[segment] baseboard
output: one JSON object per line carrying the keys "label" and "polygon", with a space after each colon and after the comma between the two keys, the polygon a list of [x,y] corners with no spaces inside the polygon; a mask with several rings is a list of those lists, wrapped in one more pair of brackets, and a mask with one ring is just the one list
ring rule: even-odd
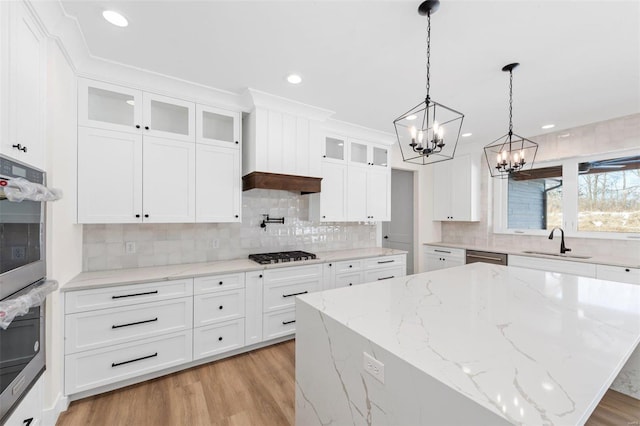
{"label": "baseboard", "polygon": [[45,409],[43,411],[42,420],[43,426],[55,426],[55,425],[60,414],[68,409],[69,403],[69,398],[59,393],[56,398],[55,402],[51,408]]}

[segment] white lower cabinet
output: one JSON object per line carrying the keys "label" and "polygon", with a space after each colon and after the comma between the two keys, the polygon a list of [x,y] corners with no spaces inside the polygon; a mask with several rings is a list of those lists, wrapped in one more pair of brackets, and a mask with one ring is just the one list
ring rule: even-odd
{"label": "white lower cabinet", "polygon": [[244,318],[240,318],[232,321],[220,322],[215,324],[194,329],[194,352],[193,356],[194,360],[205,358],[245,346],[245,327]]}
{"label": "white lower cabinet", "polygon": [[596,265],[596,278],[606,280],[615,281],[640,285],[640,269],[636,268],[605,265]]}
{"label": "white lower cabinet", "polygon": [[263,325],[263,332],[264,340],[267,340],[293,334],[295,333],[295,309],[292,308],[281,310],[264,314]]}
{"label": "white lower cabinet", "polygon": [[188,362],[192,360],[192,329],[177,333],[139,340],[135,342],[71,354],[65,357],[65,394],[72,394],[175,366]]}
{"label": "white lower cabinet", "polygon": [[533,257],[513,255],[509,255],[508,260],[508,265],[533,269],[576,275],[594,278],[596,277],[596,265],[582,262],[539,258]]}
{"label": "white lower cabinet", "polygon": [[346,287],[366,283],[384,280],[406,275],[406,255],[396,255],[392,256],[385,256],[354,260],[336,262],[332,265],[334,275],[330,278],[333,280],[335,288]]}
{"label": "white lower cabinet", "polygon": [[245,344],[250,345],[262,342],[263,338],[263,271],[246,272],[245,301]]}
{"label": "white lower cabinet", "polygon": [[463,249],[438,246],[426,246],[425,247],[425,271],[431,271],[464,265],[465,263],[465,250]]}

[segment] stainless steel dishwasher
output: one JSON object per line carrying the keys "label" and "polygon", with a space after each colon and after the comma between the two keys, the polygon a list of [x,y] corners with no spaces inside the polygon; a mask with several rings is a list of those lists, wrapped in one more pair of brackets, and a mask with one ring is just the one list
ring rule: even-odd
{"label": "stainless steel dishwasher", "polygon": [[466,264],[481,262],[486,263],[502,265],[507,266],[507,254],[501,253],[481,251],[471,250],[466,250]]}

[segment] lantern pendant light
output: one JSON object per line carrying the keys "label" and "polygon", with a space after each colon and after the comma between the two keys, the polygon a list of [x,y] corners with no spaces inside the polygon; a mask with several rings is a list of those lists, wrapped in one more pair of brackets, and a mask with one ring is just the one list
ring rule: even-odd
{"label": "lantern pendant light", "polygon": [[508,178],[513,173],[531,169],[533,166],[538,147],[537,143],[518,135],[513,132],[513,116],[512,112],[513,98],[513,71],[520,63],[511,63],[503,67],[501,71],[508,72],[510,76],[509,91],[509,126],[508,133],[484,147],[485,157],[492,177]]}
{"label": "lantern pendant light", "polygon": [[410,163],[423,165],[453,159],[462,127],[464,115],[459,112],[434,101],[430,98],[430,50],[431,16],[439,8],[440,0],[426,0],[418,8],[419,15],[427,15],[427,41],[426,84],[426,96],[425,100],[400,116],[394,122],[395,131],[404,161]]}

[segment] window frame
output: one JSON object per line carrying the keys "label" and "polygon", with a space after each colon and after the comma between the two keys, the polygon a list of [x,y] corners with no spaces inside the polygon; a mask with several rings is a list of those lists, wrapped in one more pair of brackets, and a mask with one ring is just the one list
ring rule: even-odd
{"label": "window frame", "polygon": [[[535,164],[534,169],[562,165],[562,176],[563,180],[562,197],[563,228],[567,237],[579,238],[630,240],[640,240],[640,232],[636,233],[578,231],[578,163],[640,155],[640,149],[627,149],[602,153],[585,155],[555,160],[539,162]],[[489,177],[493,185],[493,219],[494,223],[493,234],[548,236],[550,230],[525,229],[508,229],[508,179],[493,179]]]}

